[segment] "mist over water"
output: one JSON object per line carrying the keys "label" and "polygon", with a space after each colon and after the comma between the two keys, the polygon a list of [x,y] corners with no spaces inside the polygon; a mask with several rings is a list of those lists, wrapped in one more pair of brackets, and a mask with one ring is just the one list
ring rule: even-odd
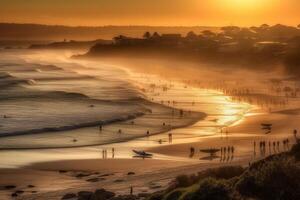
{"label": "mist over water", "polygon": [[[188,86],[179,79],[166,79],[154,74],[145,74],[132,71],[128,68],[91,61],[82,61],[69,59],[73,52],[57,51],[44,51],[40,53],[33,51],[4,51],[0,61],[1,80],[0,103],[3,118],[0,122],[0,145],[2,149],[16,149],[72,147],[106,144],[124,141],[146,136],[146,132],[153,134],[163,133],[178,128],[195,124],[188,133],[181,136],[191,138],[215,134],[220,127],[226,127],[242,119],[249,108],[249,104],[234,103],[228,97],[217,91]],[[188,112],[183,117],[179,115],[180,108]],[[99,124],[106,125],[99,133]]]}
{"label": "mist over water", "polygon": [[[117,78],[118,76],[122,77],[126,74],[120,70],[112,70],[112,73],[108,73],[105,67],[99,68],[97,74],[90,73],[90,75],[79,74],[75,71],[89,71],[89,69],[77,64],[62,62],[58,59],[47,57],[58,62],[54,64],[41,63],[37,60],[28,60],[27,56],[21,52],[11,52],[7,53],[1,53],[0,64],[0,93],[1,109],[0,136],[28,133],[42,132],[48,130],[56,130],[72,129],[72,127],[79,127],[102,123],[135,116],[146,111],[142,104],[139,103],[141,95],[130,83]],[[36,58],[32,54],[31,59]]]}

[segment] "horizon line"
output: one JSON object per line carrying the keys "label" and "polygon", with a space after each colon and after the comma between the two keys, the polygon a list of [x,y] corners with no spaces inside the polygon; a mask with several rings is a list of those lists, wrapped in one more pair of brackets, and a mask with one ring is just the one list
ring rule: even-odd
{"label": "horizon line", "polygon": [[111,27],[175,27],[173,28],[179,27],[177,28],[184,27],[188,28],[191,27],[204,27],[217,28],[229,26],[244,27],[260,26],[260,25],[267,24],[271,26],[277,25],[281,24],[280,25],[296,27],[299,25],[294,25],[279,23],[274,23],[270,24],[266,23],[263,23],[259,25],[243,26],[233,25],[234,24],[226,25],[182,25],[169,25],[171,26],[165,25],[141,25],[135,24],[137,25],[132,24],[124,25],[113,25],[115,24],[99,25],[76,25],[56,24],[48,24],[29,22],[14,22],[0,21],[0,24],[6,24],[25,25],[32,25],[51,26],[58,26],[76,28],[92,28]]}

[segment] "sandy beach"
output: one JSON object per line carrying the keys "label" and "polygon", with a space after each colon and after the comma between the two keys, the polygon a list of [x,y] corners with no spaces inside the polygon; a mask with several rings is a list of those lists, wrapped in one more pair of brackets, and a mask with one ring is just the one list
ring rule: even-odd
{"label": "sandy beach", "polygon": [[[159,76],[130,72],[131,81],[142,91],[149,102],[146,107],[152,111],[134,119],[122,121],[103,126],[103,130],[99,134],[99,127],[88,127],[58,132],[51,132],[42,134],[13,136],[1,138],[0,142],[1,146],[0,199],[10,199],[13,193],[18,192],[16,199],[60,199],[66,193],[82,191],[91,191],[102,188],[121,194],[128,194],[131,185],[134,189],[134,194],[148,193],[165,189],[174,178],[179,175],[196,173],[202,170],[219,166],[236,165],[246,166],[252,162],[264,158],[265,156],[289,150],[281,144],[284,139],[289,139],[291,146],[294,142],[293,130],[299,128],[299,110],[287,108],[279,112],[270,112],[257,106],[241,101],[233,101],[230,96],[226,95],[221,91],[203,88],[177,80],[164,79]],[[213,158],[199,150],[215,148],[225,148],[234,147],[234,151],[225,153],[218,152]],[[153,154],[153,158],[149,159],[136,158],[132,150],[143,150]],[[259,149],[259,141],[265,141],[271,145],[263,156]],[[261,127],[261,123],[269,123],[273,125],[271,133],[267,134]],[[274,148],[272,143],[280,141],[280,145]],[[195,153],[191,156],[190,149],[195,148]],[[84,74],[97,69],[89,69],[89,72],[80,72]],[[72,142],[73,138],[77,139],[76,143]],[[122,130],[122,134],[118,134],[118,130]],[[257,145],[254,151],[254,141]]]}
{"label": "sandy beach", "polygon": [[[245,118],[243,123],[230,128],[230,133],[226,139],[215,136],[206,137],[197,142],[190,143],[176,144],[154,147],[147,149],[147,151],[167,156],[167,160],[154,159],[150,160],[136,159],[121,159],[86,159],[46,162],[33,164],[20,169],[13,169],[1,170],[0,177],[1,185],[16,185],[18,190],[24,190],[25,192],[19,199],[38,199],[47,197],[47,199],[60,199],[65,193],[85,190],[92,191],[98,188],[104,188],[122,194],[127,194],[129,191],[129,185],[134,187],[136,193],[151,192],[165,188],[173,178],[179,175],[189,173],[189,174],[196,173],[204,169],[221,166],[234,165],[242,165],[247,166],[249,162],[264,158],[259,153],[257,148],[256,156],[254,156],[253,149],[253,141],[280,141],[288,136],[285,131],[285,126],[278,126],[272,135],[257,134],[257,130],[249,128],[255,124],[259,124],[263,121],[272,118],[272,123],[276,124],[285,120],[286,123],[291,122],[295,127],[297,124],[296,119],[293,123],[290,119],[294,119],[295,115],[269,114],[254,116],[249,116]],[[217,147],[224,144],[224,140],[226,140],[226,145],[233,145],[236,149],[234,159],[214,160],[198,160],[205,155],[198,152],[193,159],[189,157],[189,149],[192,145],[197,148]],[[10,196],[10,192],[14,190],[2,190],[1,195],[6,198]],[[268,155],[278,153],[272,149]],[[30,184],[34,185],[36,188],[26,188]],[[289,137],[292,143],[293,137],[291,133]],[[278,152],[283,152],[282,146]],[[37,191],[37,193],[31,193],[31,191]],[[51,186],[55,183],[55,187]]]}

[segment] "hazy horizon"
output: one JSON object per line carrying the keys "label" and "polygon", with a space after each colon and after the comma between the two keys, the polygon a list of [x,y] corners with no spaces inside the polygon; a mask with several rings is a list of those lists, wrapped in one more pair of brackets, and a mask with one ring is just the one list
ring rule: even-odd
{"label": "hazy horizon", "polygon": [[38,23],[30,22],[26,22],[24,23],[20,22],[0,21],[0,24],[6,24],[25,25],[32,25],[51,26],[58,26],[76,28],[92,28],[111,27],[153,27],[172,28],[191,28],[195,27],[212,28],[219,28],[229,26],[235,26],[243,28],[249,28],[253,26],[259,27],[260,26],[264,24],[266,24],[270,26],[274,26],[280,24],[280,25],[296,27],[300,24],[294,24],[274,23],[263,23],[246,26],[240,26],[232,24],[222,25],[216,26],[218,25],[200,25],[202,24],[196,25],[152,25],[142,24],[138,25],[134,24],[130,24],[126,25],[127,24],[121,25],[116,24],[96,25],[77,25],[57,24]]}
{"label": "hazy horizon", "polygon": [[[62,26],[75,28],[82,27],[94,28],[103,27],[176,27],[174,28],[187,27],[221,27],[223,26],[205,25],[199,25],[183,26],[177,25],[179,26],[173,25],[175,26],[161,25],[146,25],[141,24],[141,25],[130,24],[126,25],[127,24],[121,25],[116,24],[98,25],[75,25],[57,24],[48,24],[44,23],[24,22],[26,23],[19,22],[1,21],[0,20],[0,24],[7,24],[26,25],[34,25],[53,26]],[[279,23],[274,23],[276,24],[268,24],[271,25],[275,25]],[[283,24],[286,25],[291,26],[293,25]],[[264,24],[266,24],[265,22]]]}
{"label": "hazy horizon", "polygon": [[86,1],[80,0],[67,1],[47,0],[43,1],[31,0],[26,1],[14,0],[4,0],[0,2],[0,22],[11,23],[27,23],[53,25],[80,26],[144,26],[226,26],[230,25],[241,26],[255,26],[266,23],[269,24],[284,24],[294,26],[300,24],[300,19],[298,12],[300,6],[300,2],[295,0],[286,1],[274,0],[204,0],[202,1],[192,0],[187,3],[182,0],[177,0],[173,1],[165,0],[144,1],[130,0],[125,2],[120,0],[107,1],[101,0],[90,0]]}

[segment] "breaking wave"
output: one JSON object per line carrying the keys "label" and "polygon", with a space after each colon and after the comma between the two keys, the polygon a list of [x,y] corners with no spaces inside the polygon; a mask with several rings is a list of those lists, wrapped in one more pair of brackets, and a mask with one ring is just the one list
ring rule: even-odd
{"label": "breaking wave", "polygon": [[0,136],[7,136],[67,130],[116,122],[131,119],[142,115],[148,111],[143,104],[145,101],[142,94],[132,85],[128,82],[113,77],[103,76],[99,73],[95,76],[80,74],[72,70],[72,63],[67,66],[64,62],[64,67],[54,65],[35,63],[29,63],[18,58],[15,60],[11,59],[8,61],[0,59],[0,107],[2,120],[0,120]]}

